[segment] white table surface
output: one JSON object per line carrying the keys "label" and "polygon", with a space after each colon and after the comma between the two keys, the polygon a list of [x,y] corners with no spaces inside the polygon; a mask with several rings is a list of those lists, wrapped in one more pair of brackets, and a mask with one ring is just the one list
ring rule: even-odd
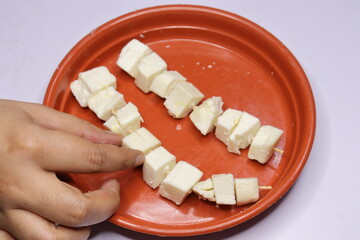
{"label": "white table surface", "polygon": [[[126,1],[80,1],[0,0],[0,98],[28,101],[41,103],[48,83],[59,62],[76,43],[88,33],[105,22],[128,12],[150,6],[165,4],[185,3],[211,6],[230,11],[247,18],[267,29],[283,42],[297,58],[306,72],[312,87],[317,107],[317,130],[314,145],[306,166],[295,184],[288,193],[276,204],[259,216],[241,225],[218,233],[195,237],[191,239],[305,239],[354,239],[360,237],[360,192],[359,188],[360,148],[360,110],[359,106],[360,68],[360,1],[311,1],[268,1],[237,1],[233,0],[213,1],[192,0],[188,1],[140,1],[136,0]],[[91,237],[92,240],[129,239],[158,239],[156,237],[138,233],[105,222],[94,226]]]}

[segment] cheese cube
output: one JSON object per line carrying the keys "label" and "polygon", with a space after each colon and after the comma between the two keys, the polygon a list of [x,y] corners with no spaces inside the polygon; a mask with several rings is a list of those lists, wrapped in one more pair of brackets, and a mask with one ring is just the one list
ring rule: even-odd
{"label": "cheese cube", "polygon": [[193,187],[201,178],[203,174],[200,170],[188,163],[183,161],[179,161],[171,171],[165,178],[161,183],[159,191],[160,195],[174,202],[175,204],[180,205],[191,192]]}
{"label": "cheese cube", "polygon": [[215,202],[215,195],[211,178],[206,179],[208,180],[198,182],[198,183],[194,185],[193,190],[199,197],[199,198],[210,201]]}
{"label": "cheese cube", "polygon": [[283,131],[277,128],[267,125],[263,125],[260,129],[255,136],[250,146],[248,154],[249,159],[253,159],[258,161],[263,164],[267,162],[270,159],[274,152],[274,148],[277,144],[279,140],[283,133]]}
{"label": "cheese cube", "polygon": [[215,132],[215,136],[220,140],[226,145],[228,145],[229,139],[230,134],[231,134],[239,122],[242,115],[242,111],[237,110],[229,108],[229,109],[225,110],[222,115],[218,118],[216,123],[215,124],[216,127]]}
{"label": "cheese cube", "polygon": [[110,131],[118,133],[124,136],[128,135],[129,133],[129,132],[122,128],[117,119],[115,116],[111,116],[103,125],[109,129]]}
{"label": "cheese cube", "polygon": [[145,154],[149,153],[152,150],[160,146],[161,142],[145,128],[143,127],[142,127],[133,132],[122,139],[122,146],[125,147],[129,148],[136,149],[143,152]]}
{"label": "cheese cube", "polygon": [[256,178],[236,178],[235,180],[235,184],[236,202],[237,206],[243,205],[254,202],[258,201],[259,197],[259,192],[258,179]]}
{"label": "cheese cube", "polygon": [[116,90],[116,80],[115,76],[111,74],[107,68],[103,66],[100,66],[84,72],[80,73],[77,80],[73,81],[70,85],[70,89],[77,100],[82,107],[88,107],[88,101],[91,96],[108,87],[112,87]]}
{"label": "cheese cube", "polygon": [[216,174],[212,176],[212,181],[213,183],[216,202],[217,204],[226,205],[235,205],[236,203],[235,196],[234,179],[232,174]]}
{"label": "cheese cube", "polygon": [[132,133],[126,136],[122,139],[122,146],[124,147],[138,150],[144,153],[145,154],[149,153],[152,149],[146,141],[139,135],[135,132]]}
{"label": "cheese cube", "polygon": [[83,82],[90,94],[93,95],[102,90],[109,87],[114,87],[112,88],[116,89],[116,77],[112,74],[110,72],[105,66],[101,66],[79,73],[78,79],[82,82]]}
{"label": "cheese cube", "polygon": [[150,86],[150,90],[162,98],[166,98],[177,83],[186,81],[186,78],[176,71],[164,71],[158,75],[154,78],[151,85]]}
{"label": "cheese cube", "polygon": [[140,136],[151,146],[151,150],[155,148],[160,146],[161,144],[161,142],[151,133],[146,128],[142,127],[142,128],[136,130],[136,133]]}
{"label": "cheese cube", "polygon": [[78,102],[81,106],[82,107],[87,107],[88,105],[87,103],[90,96],[90,93],[87,88],[82,81],[78,80],[74,80],[70,85],[70,88],[72,93],[75,97]]}
{"label": "cheese cube", "polygon": [[125,104],[124,96],[120,93],[116,91],[113,87],[109,87],[107,88],[102,90],[97,93],[89,98],[88,103],[89,108],[102,120],[106,121],[110,118],[113,110],[123,107],[126,103]]}
{"label": "cheese cube", "polygon": [[194,108],[190,115],[191,120],[198,129],[203,135],[206,135],[214,129],[216,120],[218,119],[219,115],[223,112],[222,108],[223,102],[221,97],[213,97],[206,100],[200,105]]}
{"label": "cheese cube", "polygon": [[128,134],[140,128],[141,122],[143,121],[137,107],[134,104],[130,102],[123,107],[114,112],[115,117],[116,116],[120,126],[128,132]]}
{"label": "cheese cube", "polygon": [[152,53],[142,59],[138,67],[138,73],[135,80],[135,83],[143,92],[148,93],[150,90],[150,86],[155,76],[156,76],[167,69],[167,65],[165,61],[157,54],[153,51]]}
{"label": "cheese cube", "polygon": [[240,154],[239,148],[240,149],[244,149],[248,147],[252,141],[256,134],[260,128],[260,123],[259,119],[254,116],[251,115],[246,112],[243,112],[242,116],[238,124],[230,135],[229,139],[228,148],[229,152]]}
{"label": "cheese cube", "polygon": [[150,187],[154,189],[158,187],[162,181],[166,176],[173,168],[176,164],[176,157],[165,149],[164,147],[160,146],[149,153],[145,156],[145,160],[143,166],[143,179]]}
{"label": "cheese cube", "polygon": [[122,49],[119,55],[119,57],[116,63],[116,64],[131,76],[135,78],[137,76],[138,70],[138,66],[142,58],[143,58],[151,53],[152,51],[149,47],[136,39],[133,39],[127,43]]}
{"label": "cheese cube", "polygon": [[175,86],[166,99],[164,103],[165,106],[168,110],[170,115],[171,115],[175,118],[183,118],[187,116],[187,115],[192,109],[195,106],[203,99],[204,95],[192,84],[188,82],[181,82],[175,85]]}

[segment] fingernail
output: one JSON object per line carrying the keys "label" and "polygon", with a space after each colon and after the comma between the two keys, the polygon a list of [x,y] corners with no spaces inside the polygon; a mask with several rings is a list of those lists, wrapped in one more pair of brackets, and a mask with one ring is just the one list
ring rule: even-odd
{"label": "fingernail", "polygon": [[[123,137],[124,136],[119,133],[106,130],[104,131],[108,136],[109,137],[112,139],[113,142],[114,140],[116,141],[115,145],[120,145],[123,138]],[[115,143],[111,143],[113,144]]]}
{"label": "fingernail", "polygon": [[111,135],[123,137],[122,136],[120,133],[114,132],[108,130],[104,130],[105,132]]}
{"label": "fingernail", "polygon": [[135,167],[139,166],[144,163],[145,158],[144,154],[140,153],[142,154],[139,154],[136,158],[135,163]]}
{"label": "fingernail", "polygon": [[101,189],[103,189],[111,191],[118,193],[120,189],[120,186],[118,181],[114,179],[113,179],[106,181],[101,187]]}

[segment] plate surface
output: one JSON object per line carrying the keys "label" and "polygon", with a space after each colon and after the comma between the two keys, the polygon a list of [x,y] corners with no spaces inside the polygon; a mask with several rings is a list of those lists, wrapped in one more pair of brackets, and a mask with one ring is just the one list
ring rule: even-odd
{"label": "plate surface", "polygon": [[[80,190],[87,191],[97,189],[105,179],[117,178],[121,185],[121,205],[110,221],[120,226],[137,231],[156,235],[181,236],[198,235],[222,230],[239,224],[259,214],[278,200],[293,184],[305,164],[310,152],[315,132],[315,105],[309,83],[301,67],[294,57],[284,45],[267,31],[246,19],[231,13],[206,7],[183,5],[170,5],[150,8],[132,12],[106,23],[92,32],[79,42],[67,55],[54,73],[45,96],[44,104],[58,110],[72,114],[89,121],[100,127],[102,123],[90,110],[81,108],[70,92],[69,85],[83,71],[102,65],[106,66],[117,77],[118,91],[123,93],[127,102],[133,102],[138,108],[145,121],[144,126],[150,130],[177,159],[189,162],[204,172],[203,180],[216,173],[231,173],[236,177],[258,177],[261,185],[271,185],[273,190],[261,191],[259,202],[244,207],[226,206],[215,207],[212,203],[200,200],[192,193],[180,207],[163,198],[143,182],[141,167],[134,169],[108,174],[69,174]],[[262,124],[268,124],[285,130],[278,147],[285,150],[283,154],[276,153],[267,164],[262,165],[247,158],[247,150],[243,150],[241,156],[229,153],[224,145],[211,133],[205,137],[195,128],[188,117],[181,120],[176,120],[169,116],[163,104],[163,100],[152,93],[146,94],[137,89],[132,78],[114,64],[122,47],[134,37],[148,45],[166,61],[170,70],[177,70],[204,93],[206,98],[214,96],[222,96],[225,108],[233,108],[245,111],[258,117]]]}

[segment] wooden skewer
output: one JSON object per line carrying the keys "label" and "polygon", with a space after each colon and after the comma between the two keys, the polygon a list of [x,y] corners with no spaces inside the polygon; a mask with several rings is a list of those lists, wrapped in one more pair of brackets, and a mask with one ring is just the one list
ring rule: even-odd
{"label": "wooden skewer", "polygon": [[284,153],[284,150],[274,147],[274,150],[282,154]]}
{"label": "wooden skewer", "polygon": [[113,108],[111,112],[112,112],[113,115],[115,115],[118,109]]}
{"label": "wooden skewer", "polygon": [[259,188],[258,186],[259,190],[271,190],[272,188],[272,186],[259,186]]}

